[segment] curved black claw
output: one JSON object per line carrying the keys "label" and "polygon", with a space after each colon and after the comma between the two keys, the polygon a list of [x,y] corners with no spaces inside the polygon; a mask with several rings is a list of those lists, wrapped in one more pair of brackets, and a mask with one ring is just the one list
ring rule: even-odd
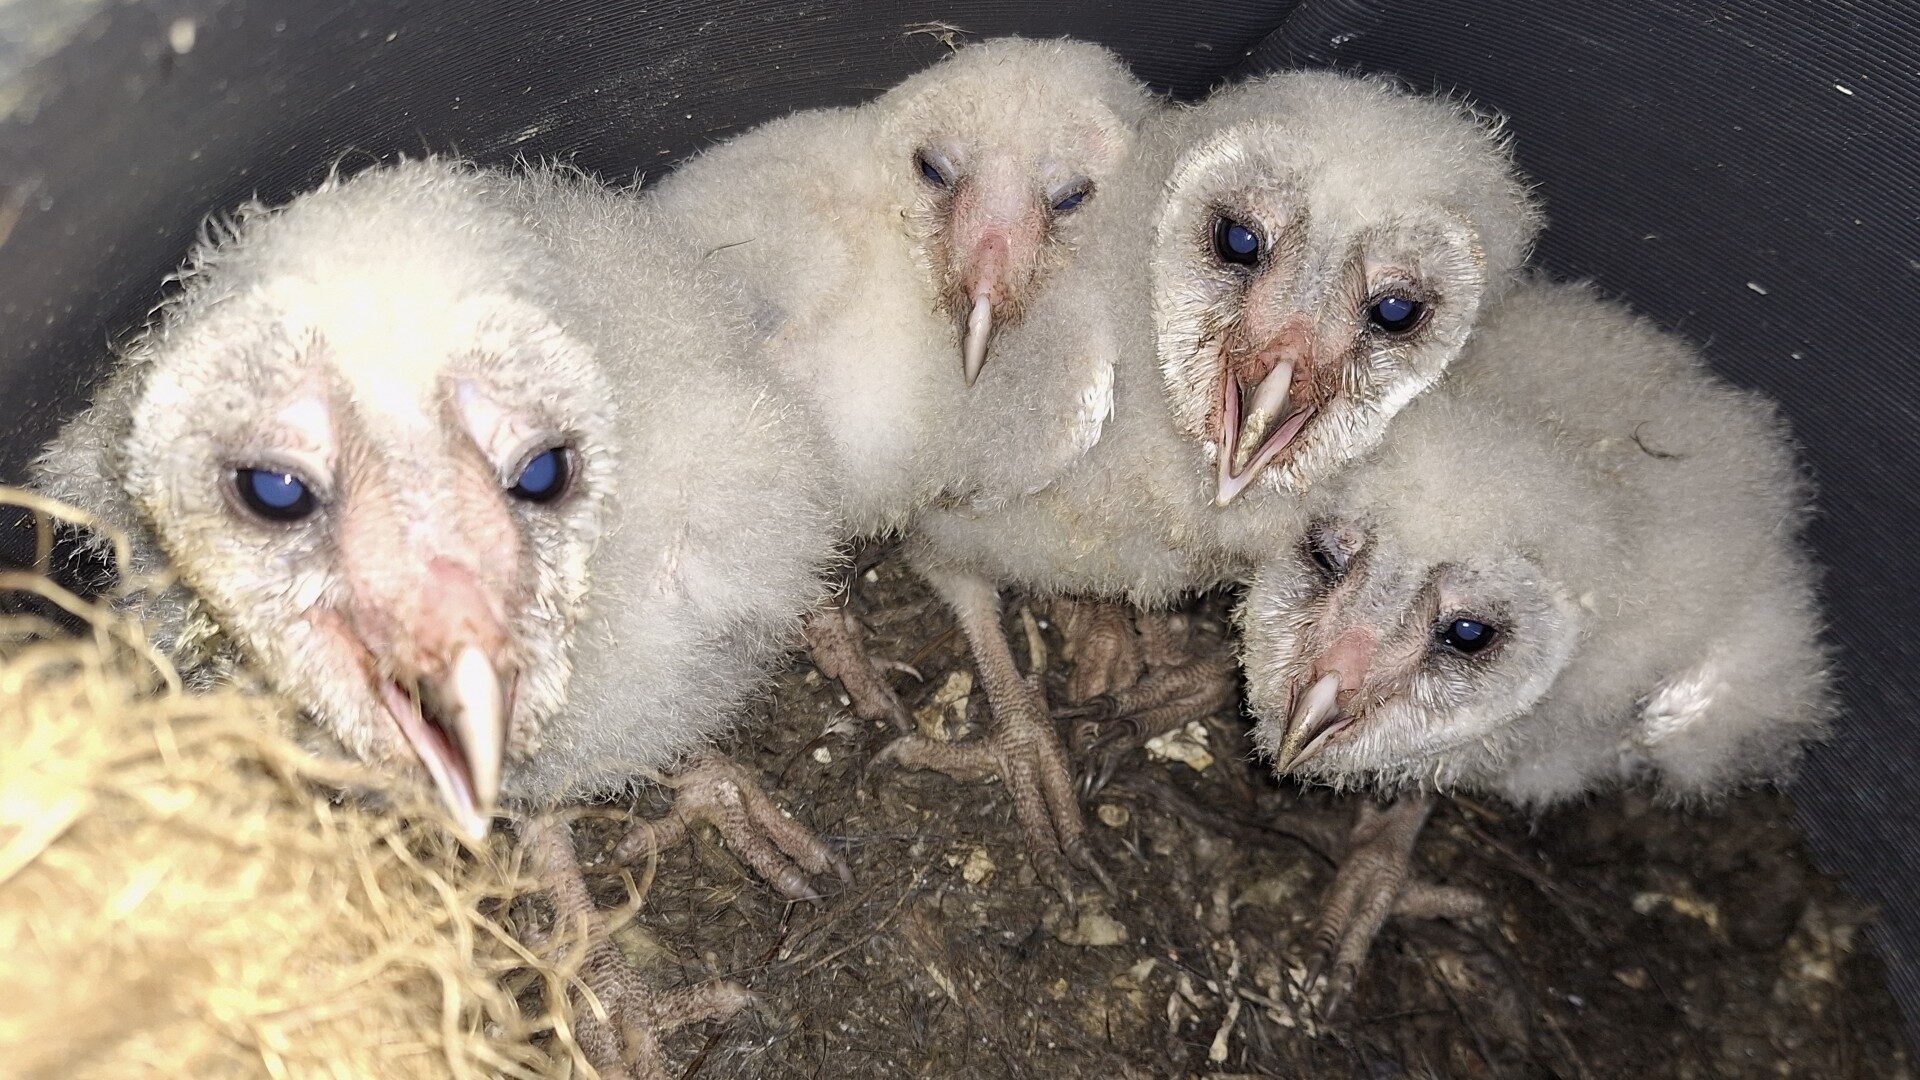
{"label": "curved black claw", "polygon": [[[1069,747],[1077,753],[1085,755],[1124,736],[1134,736],[1140,732],[1139,725],[1122,715],[1119,701],[1111,695],[1101,695],[1081,705],[1053,711],[1054,719],[1075,721],[1069,733]],[[1126,730],[1115,732],[1114,727],[1122,725]]]}
{"label": "curved black claw", "polygon": [[1112,897],[1118,897],[1118,891],[1112,879],[1093,853],[1090,845],[1082,838],[1066,846],[1065,855],[1070,863],[1094,877],[1105,893]]}
{"label": "curved black claw", "polygon": [[1087,798],[1105,787],[1116,774],[1127,751],[1139,743],[1145,731],[1142,725],[1132,716],[1117,716],[1102,723],[1084,722],[1073,730],[1073,746],[1083,765],[1076,777],[1076,787],[1082,799]]}
{"label": "curved black claw", "polygon": [[1323,927],[1315,936],[1309,950],[1310,957],[1305,976],[1300,985],[1318,1019],[1325,1021],[1334,1019],[1356,986],[1358,974],[1357,968],[1337,962],[1336,958],[1340,950],[1341,941]]}
{"label": "curved black claw", "polygon": [[1076,778],[1076,785],[1082,799],[1088,799],[1106,787],[1117,773],[1124,756],[1123,752],[1116,751],[1103,754],[1094,759],[1094,764],[1080,772]]}
{"label": "curved black claw", "polygon": [[[582,876],[569,825],[557,818],[541,817],[522,823],[521,830],[555,907],[555,927],[570,923],[581,932],[585,948],[572,981],[598,1004],[576,998],[569,1013],[580,1055],[606,1080],[665,1080],[670,1075],[660,1046],[662,1035],[691,1023],[709,1019],[724,1020],[757,1002],[754,994],[735,983],[719,981],[672,991],[655,991],[615,945]],[[556,935],[548,934],[539,947],[544,953],[552,948]]]}
{"label": "curved black claw", "polygon": [[1117,702],[1112,694],[1100,694],[1078,704],[1058,707],[1052,710],[1052,716],[1057,720],[1110,720],[1117,711]]}

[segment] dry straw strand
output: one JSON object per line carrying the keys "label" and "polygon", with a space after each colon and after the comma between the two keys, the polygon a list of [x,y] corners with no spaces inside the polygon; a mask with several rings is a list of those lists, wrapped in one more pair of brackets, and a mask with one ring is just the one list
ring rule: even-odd
{"label": "dry straw strand", "polygon": [[[0,969],[11,1000],[0,1012],[0,1054],[11,1074],[29,1078],[153,1076],[316,1078],[551,1076],[577,1061],[564,1019],[527,1011],[502,980],[516,970],[533,970],[540,981],[565,980],[497,922],[508,901],[531,890],[509,836],[478,847],[456,842],[433,809],[396,794],[390,802],[340,796],[340,791],[379,792],[379,779],[348,763],[318,758],[292,742],[286,706],[256,691],[229,685],[191,693],[135,621],[69,595],[38,572],[0,572],[0,588],[37,597],[78,621],[81,633],[54,632],[47,617],[0,616],[0,874]],[[48,516],[89,523],[37,496],[0,491],[0,499]],[[124,567],[125,540],[109,537]]]}

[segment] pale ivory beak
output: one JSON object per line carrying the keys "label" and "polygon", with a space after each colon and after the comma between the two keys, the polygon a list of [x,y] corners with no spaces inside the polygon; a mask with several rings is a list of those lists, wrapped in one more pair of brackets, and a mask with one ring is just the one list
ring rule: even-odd
{"label": "pale ivory beak", "polygon": [[1294,366],[1288,362],[1281,362],[1265,377],[1256,389],[1237,438],[1233,466],[1234,472],[1243,472],[1278,418],[1285,414]]}
{"label": "pale ivory beak", "polygon": [[429,774],[442,801],[465,836],[477,841],[487,836],[500,792],[506,745],[509,698],[505,680],[479,646],[469,645],[460,648],[444,679],[422,679],[413,694],[390,680],[383,685],[383,701]]}
{"label": "pale ivory beak", "polygon": [[[1217,465],[1216,507],[1226,507],[1255,480],[1261,470],[1286,448],[1313,414],[1312,408],[1303,408],[1287,415],[1294,364],[1282,361],[1268,373],[1255,390],[1244,422],[1241,416],[1241,392],[1237,378],[1230,371],[1223,376],[1223,409]],[[1274,426],[1284,416],[1285,420]]]}
{"label": "pale ivory beak", "polygon": [[987,359],[987,351],[992,329],[992,316],[991,303],[986,292],[981,292],[975,296],[966,324],[963,340],[963,367],[966,385],[971,388],[975,383]]}
{"label": "pale ivory beak", "polygon": [[1323,749],[1329,736],[1347,725],[1337,704],[1341,678],[1337,672],[1328,672],[1320,677],[1294,704],[1281,746],[1275,756],[1276,772],[1287,773],[1310,759]]}

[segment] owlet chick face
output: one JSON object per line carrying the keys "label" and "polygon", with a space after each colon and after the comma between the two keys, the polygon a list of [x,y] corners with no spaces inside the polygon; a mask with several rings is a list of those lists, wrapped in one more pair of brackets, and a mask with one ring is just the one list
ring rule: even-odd
{"label": "owlet chick face", "polygon": [[1280,771],[1334,783],[1354,783],[1367,776],[1416,777],[1426,763],[1450,750],[1490,738],[1534,707],[1573,655],[1580,629],[1579,607],[1525,554],[1498,543],[1437,556],[1364,519],[1328,519],[1313,525],[1296,549],[1275,559],[1257,574],[1240,611],[1250,706],[1259,718],[1255,740]]}
{"label": "owlet chick face", "polygon": [[1081,212],[1116,175],[1151,104],[1147,91],[1109,51],[1083,43],[1004,38],[965,48],[902,83],[875,104],[885,112],[882,154],[899,214],[919,262],[930,275],[939,313],[953,321],[968,386],[977,380],[997,330],[1016,321],[1051,273],[1072,256]]}
{"label": "owlet chick face", "polygon": [[1377,82],[1296,73],[1255,82],[1199,107],[1195,140],[1173,166],[1159,220],[1151,270],[1159,354],[1175,418],[1217,466],[1216,503],[1225,506],[1255,482],[1298,495],[1377,443],[1398,411],[1435,382],[1462,347],[1484,302],[1519,268],[1538,221],[1500,136],[1482,120],[1453,105],[1405,95]]}
{"label": "owlet chick face", "polygon": [[528,753],[567,692],[570,630],[587,588],[587,561],[600,531],[609,470],[607,392],[587,351],[549,319],[536,293],[518,288],[530,244],[511,219],[491,217],[433,187],[466,180],[433,163],[415,163],[328,186],[279,212],[249,219],[229,241],[209,253],[167,325],[150,342],[151,367],[127,450],[132,492],[182,577],[269,681],[360,759],[425,771],[464,829],[485,834],[505,763]]}

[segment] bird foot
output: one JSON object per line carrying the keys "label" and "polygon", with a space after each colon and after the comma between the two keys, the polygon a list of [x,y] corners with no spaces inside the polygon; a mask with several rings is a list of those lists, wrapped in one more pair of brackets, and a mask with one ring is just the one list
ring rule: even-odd
{"label": "bird foot", "polygon": [[[758,999],[749,990],[729,981],[717,981],[670,991],[656,991],[618,949],[588,891],[573,846],[571,830],[561,821],[545,819],[525,825],[525,834],[554,903],[557,927],[570,922],[583,928],[586,946],[573,976],[575,1005],[570,1018],[580,1052],[603,1080],[666,1080],[670,1076],[661,1045],[662,1036],[693,1022],[728,1019]],[[556,933],[548,941],[561,940]]]}
{"label": "bird foot", "polygon": [[966,743],[943,742],[917,734],[901,735],[881,750],[868,766],[869,770],[887,761],[908,769],[939,771],[964,782],[983,781],[996,776],[1005,784],[1026,837],[1036,873],[1072,906],[1074,898],[1064,864],[1070,864],[1092,875],[1111,894],[1115,887],[1093,854],[1068,768],[1068,756],[1053,726],[1037,679],[1028,677],[1021,705],[997,711],[986,737]]}
{"label": "bird foot", "polygon": [[1055,712],[1057,717],[1076,721],[1071,731],[1070,742],[1086,763],[1079,785],[1083,795],[1099,790],[1112,778],[1124,756],[1162,734],[1213,715],[1233,702],[1237,692],[1237,670],[1230,653],[1211,652],[1173,666],[1153,667],[1144,679],[1122,690],[1092,700],[1080,706]]}
{"label": "bird foot", "polygon": [[718,754],[705,754],[693,759],[685,769],[665,782],[676,791],[673,807],[665,818],[637,822],[615,848],[613,858],[622,865],[637,862],[680,843],[693,824],[703,821],[714,825],[729,848],[786,899],[795,901],[820,899],[812,879],[830,873],[851,885],[851,872],[845,861],[807,828],[779,807],[750,770]]}
{"label": "bird foot", "polygon": [[663,1036],[689,1024],[707,1020],[726,1020],[757,1001],[756,995],[733,982],[716,981],[670,991],[659,991],[649,987],[636,969],[621,954],[611,940],[601,940],[589,948],[576,977],[593,998],[578,1007],[574,1023],[583,1054],[605,1080],[666,1080],[670,1077],[661,1043]]}
{"label": "bird foot", "polygon": [[[1432,796],[1407,794],[1382,807],[1369,800],[1363,802],[1341,851],[1325,851],[1340,865],[1309,943],[1310,958],[1304,988],[1323,1017],[1335,1013],[1353,990],[1373,942],[1388,917],[1463,920],[1487,914],[1491,907],[1483,895],[1473,890],[1412,877],[1412,854],[1416,840],[1433,806]],[[1308,836],[1317,830],[1303,830],[1302,837],[1318,847],[1332,838]]]}
{"label": "bird foot", "polygon": [[1068,702],[1078,705],[1100,697],[1111,695],[1133,685],[1139,679],[1143,663],[1140,642],[1124,605],[1110,601],[1063,599],[1054,602],[1053,613],[1064,639],[1064,656],[1072,665],[1067,684]]}
{"label": "bird foot", "polygon": [[804,634],[813,663],[824,675],[839,682],[847,695],[852,711],[861,719],[891,722],[898,731],[910,731],[914,727],[911,716],[884,676],[887,670],[903,671],[920,680],[920,673],[909,665],[895,661],[874,659],[863,644],[863,629],[848,608],[837,604],[814,611],[806,620]]}
{"label": "bird foot", "polygon": [[1187,615],[1178,611],[1141,610],[1136,616],[1136,626],[1142,659],[1150,671],[1154,669],[1176,667],[1188,662],[1193,634],[1193,624]]}

